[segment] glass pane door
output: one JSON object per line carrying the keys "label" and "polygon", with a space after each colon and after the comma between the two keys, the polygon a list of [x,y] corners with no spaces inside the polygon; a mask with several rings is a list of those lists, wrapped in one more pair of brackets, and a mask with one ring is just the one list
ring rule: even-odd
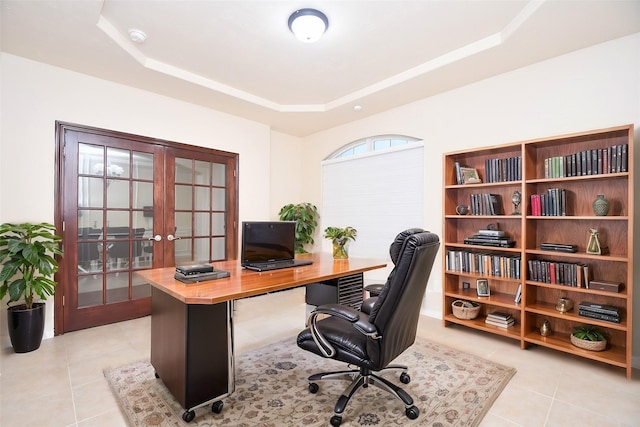
{"label": "glass pane door", "polygon": [[227,259],[226,230],[227,215],[226,211],[227,187],[227,164],[189,158],[175,157],[174,168],[174,231],[173,235],[175,240],[174,253],[176,265],[197,262],[207,262]]}

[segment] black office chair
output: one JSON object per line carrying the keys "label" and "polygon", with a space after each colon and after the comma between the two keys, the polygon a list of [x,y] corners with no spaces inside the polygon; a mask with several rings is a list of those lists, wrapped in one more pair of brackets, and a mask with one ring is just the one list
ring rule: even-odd
{"label": "black office chair", "polygon": [[404,403],[406,416],[410,419],[416,419],[419,415],[419,409],[413,405],[413,399],[407,392],[376,373],[389,369],[401,369],[400,381],[407,385],[411,380],[407,373],[408,367],[389,364],[398,356],[414,343],[421,305],[429,277],[439,246],[438,235],[418,229],[410,229],[399,233],[390,248],[391,259],[395,265],[378,297],[366,301],[360,311],[337,304],[321,305],[312,312],[307,323],[308,327],[298,335],[297,342],[299,347],[324,357],[338,360],[359,367],[359,369],[315,374],[309,377],[309,392],[316,393],[319,388],[315,381],[326,379],[346,379],[352,382],[335,403],[334,414],[330,420],[331,426],[339,426],[342,421],[342,414],[350,399],[360,387],[375,386],[392,394]]}

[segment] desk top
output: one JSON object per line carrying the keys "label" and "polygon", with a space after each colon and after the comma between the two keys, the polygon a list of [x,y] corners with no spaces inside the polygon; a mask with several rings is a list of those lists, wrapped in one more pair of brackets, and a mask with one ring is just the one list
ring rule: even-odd
{"label": "desk top", "polygon": [[315,282],[337,278],[385,267],[387,262],[381,260],[358,258],[350,258],[346,260],[334,260],[330,254],[301,254],[298,258],[313,259],[313,264],[301,267],[261,272],[246,270],[241,267],[239,260],[216,262],[212,263],[215,269],[230,271],[230,277],[192,284],[186,284],[174,279],[175,267],[170,267],[137,271],[135,274],[147,281],[156,288],[187,304],[213,304],[246,297],[264,294],[269,292],[291,288]]}

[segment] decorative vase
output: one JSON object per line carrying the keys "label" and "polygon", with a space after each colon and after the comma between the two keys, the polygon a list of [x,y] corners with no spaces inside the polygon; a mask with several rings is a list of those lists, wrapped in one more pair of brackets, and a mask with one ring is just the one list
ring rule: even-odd
{"label": "decorative vase", "polygon": [[333,257],[335,259],[348,259],[348,251],[349,241],[347,240],[342,242],[340,241],[332,241]]}
{"label": "decorative vase", "polygon": [[601,194],[596,196],[598,197],[593,201],[592,206],[593,211],[596,216],[607,216],[610,206],[610,202],[606,199],[604,195]]}
{"label": "decorative vase", "polygon": [[544,320],[544,321],[541,327],[540,328],[540,335],[545,337],[550,335],[551,333],[551,329],[550,324],[548,320]]}

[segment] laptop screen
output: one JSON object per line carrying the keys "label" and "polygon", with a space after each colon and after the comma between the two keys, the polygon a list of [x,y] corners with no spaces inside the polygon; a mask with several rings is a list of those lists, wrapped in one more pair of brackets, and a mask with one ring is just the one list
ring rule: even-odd
{"label": "laptop screen", "polygon": [[295,221],[255,221],[255,222],[242,222],[242,241],[241,264],[243,266],[250,263],[288,260],[294,259],[295,253]]}

